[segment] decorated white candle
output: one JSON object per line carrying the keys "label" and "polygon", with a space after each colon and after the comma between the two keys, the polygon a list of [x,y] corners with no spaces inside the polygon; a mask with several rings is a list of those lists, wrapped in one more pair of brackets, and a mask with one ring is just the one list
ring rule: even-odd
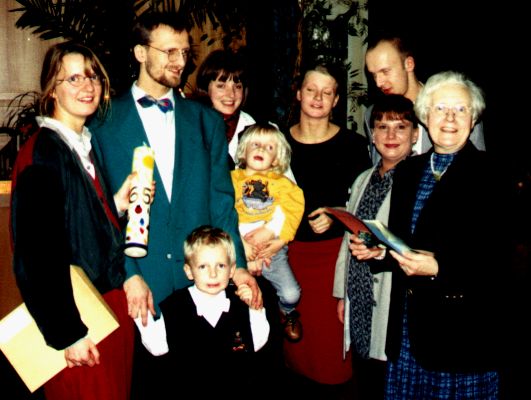
{"label": "decorated white candle", "polygon": [[154,159],[154,153],[152,149],[146,145],[135,148],[132,165],[132,171],[137,173],[133,181],[129,199],[128,218],[128,223],[126,228],[125,255],[137,258],[146,256],[148,247],[149,219],[149,215],[152,196],[151,185],[153,179]]}

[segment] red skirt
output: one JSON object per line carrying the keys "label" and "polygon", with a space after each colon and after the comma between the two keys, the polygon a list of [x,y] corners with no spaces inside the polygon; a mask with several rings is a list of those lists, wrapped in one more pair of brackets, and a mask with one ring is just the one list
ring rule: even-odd
{"label": "red skirt", "polygon": [[115,314],[120,325],[117,329],[99,343],[97,347],[100,353],[100,364],[91,367],[87,366],[68,368],[63,370],[44,385],[45,396],[47,400],[128,400],[130,396],[134,338],[134,323],[127,313],[127,303],[124,291],[115,289],[102,296]]}
{"label": "red skirt", "polygon": [[300,318],[303,328],[303,339],[295,344],[284,340],[284,349],[287,366],[294,371],[315,381],[325,384],[342,384],[352,377],[352,367],[349,352],[347,358],[343,361],[343,325],[337,317],[337,299],[332,296],[335,266],[342,238],[313,242],[307,242],[293,241],[289,246],[289,263],[301,287],[301,299],[297,309],[300,313]]}

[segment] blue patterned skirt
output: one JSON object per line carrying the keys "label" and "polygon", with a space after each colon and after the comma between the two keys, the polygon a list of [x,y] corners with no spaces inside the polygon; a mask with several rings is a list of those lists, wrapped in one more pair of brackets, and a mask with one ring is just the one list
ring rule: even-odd
{"label": "blue patterned skirt", "polygon": [[407,321],[407,313],[404,309],[401,347],[399,358],[394,362],[388,360],[385,393],[385,400],[425,400],[429,399],[462,400],[466,399],[481,400],[498,400],[499,386],[499,374],[495,371],[476,373],[456,373],[437,371],[428,371],[421,367],[410,352],[410,346]]}

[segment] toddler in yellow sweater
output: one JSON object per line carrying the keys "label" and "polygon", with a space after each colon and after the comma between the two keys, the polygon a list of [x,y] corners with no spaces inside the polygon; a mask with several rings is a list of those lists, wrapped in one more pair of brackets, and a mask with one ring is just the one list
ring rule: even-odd
{"label": "toddler in yellow sweater", "polygon": [[239,142],[236,154],[238,168],[231,172],[235,193],[235,205],[239,218],[239,225],[248,260],[249,271],[255,275],[262,275],[271,282],[279,298],[279,306],[283,316],[286,338],[291,341],[299,341],[302,335],[302,330],[296,309],[300,296],[300,288],[288,262],[287,245],[294,237],[302,218],[304,209],[304,198],[302,189],[283,174],[288,170],[291,158],[291,149],[282,132],[272,124],[254,124],[247,128]]}

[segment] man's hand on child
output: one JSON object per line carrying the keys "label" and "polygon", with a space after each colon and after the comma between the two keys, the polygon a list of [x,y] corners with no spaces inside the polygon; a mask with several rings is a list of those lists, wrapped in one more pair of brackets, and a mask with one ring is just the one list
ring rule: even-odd
{"label": "man's hand on child", "polygon": [[252,291],[250,287],[249,286],[245,284],[240,284],[242,285],[239,285],[237,290],[236,293],[243,302],[244,302],[249,306],[251,306],[252,295]]}
{"label": "man's hand on child", "polygon": [[232,279],[235,284],[239,288],[243,285],[250,287],[252,291],[251,307],[255,309],[259,309],[263,307],[262,293],[258,284],[255,277],[251,275],[247,269],[243,268],[237,268]]}

